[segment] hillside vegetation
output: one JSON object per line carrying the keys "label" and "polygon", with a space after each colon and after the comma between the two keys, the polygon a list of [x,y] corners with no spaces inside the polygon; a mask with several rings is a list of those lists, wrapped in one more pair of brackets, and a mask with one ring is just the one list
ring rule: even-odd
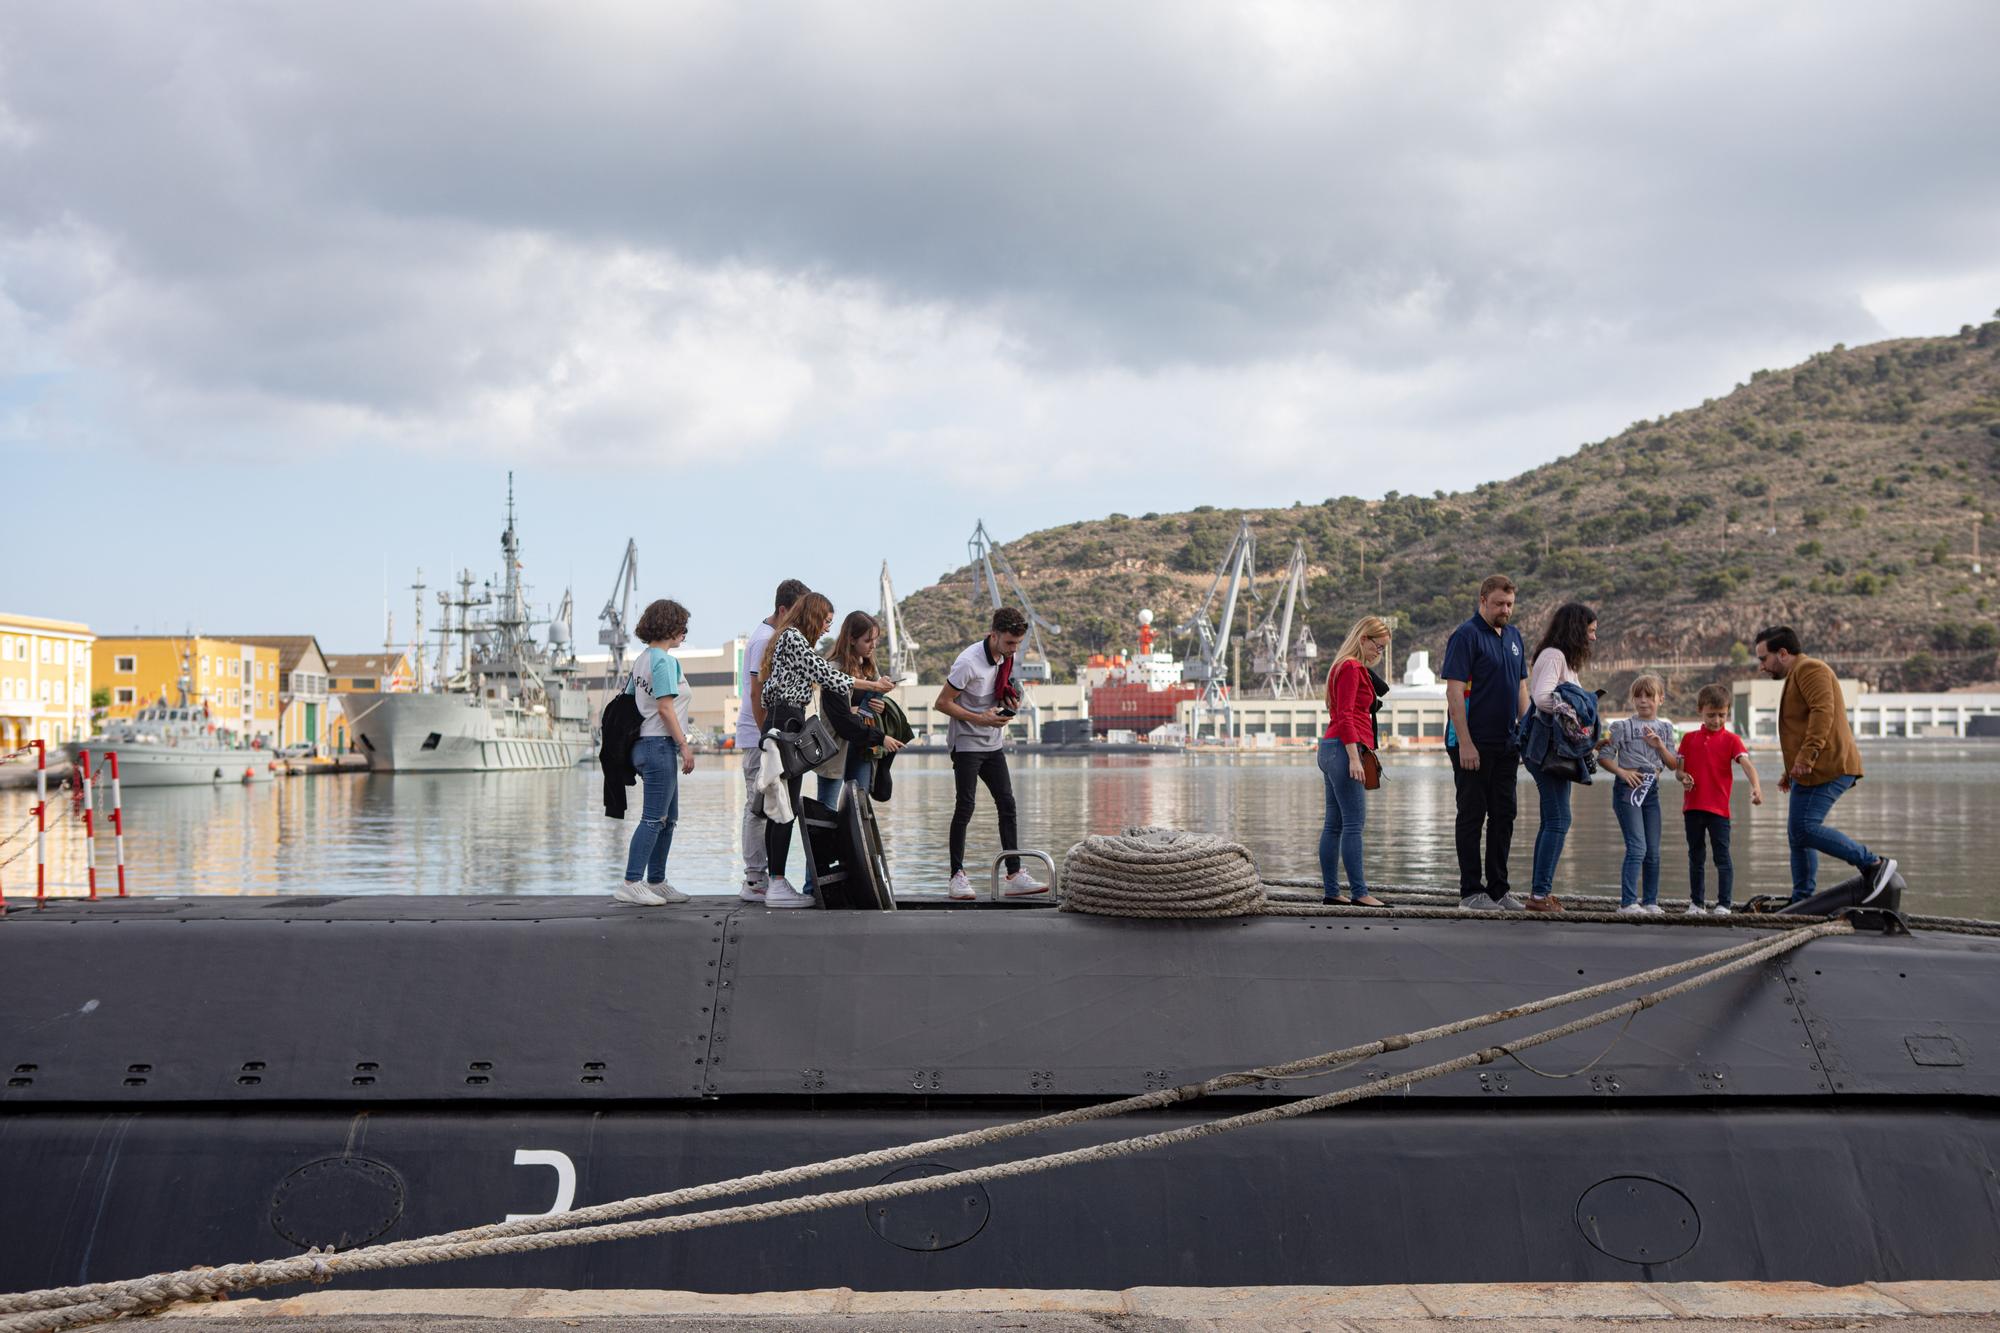
{"label": "hillside vegetation", "polygon": [[[1879,688],[1939,688],[1995,676],[2000,455],[2000,318],[1953,336],[1834,348],[1788,370],[1758,371],[1724,398],[1628,429],[1519,476],[1461,492],[1293,502],[1284,508],[1111,515],[1032,533],[1003,548],[1037,607],[1065,631],[1048,642],[1058,680],[1094,651],[1131,650],[1137,609],[1149,606],[1169,629],[1198,605],[1243,516],[1257,534],[1259,592],[1272,589],[1297,537],[1306,542],[1310,626],[1328,654],[1357,615],[1378,610],[1397,619],[1396,667],[1411,648],[1440,649],[1452,626],[1471,612],[1480,578],[1501,570],[1520,583],[1520,623],[1532,642],[1553,606],[1576,597],[1600,610],[1599,660],[1684,660],[1670,683],[1677,697],[1709,679],[1741,673],[1754,629],[1771,621],[1795,624],[1813,653],[1874,658],[1842,667]],[[930,680],[983,628],[984,614],[971,603],[971,570],[963,567],[902,603]],[[1983,575],[1971,572],[1972,535],[1980,524]]]}

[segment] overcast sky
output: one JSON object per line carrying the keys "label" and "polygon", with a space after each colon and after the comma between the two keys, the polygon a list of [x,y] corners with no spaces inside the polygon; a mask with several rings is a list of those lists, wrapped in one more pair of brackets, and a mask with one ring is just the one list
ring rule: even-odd
{"label": "overcast sky", "polygon": [[644,594],[685,601],[701,644],[747,627],[787,575],[869,608],[883,558],[906,593],[958,564],[977,518],[1002,538],[1079,517],[1463,487],[1512,473],[1835,343],[1952,331],[2000,307],[2000,4],[1636,4],[944,3],[82,3],[0,7],[0,445],[9,529],[0,550],[0,609],[86,620],[100,631],[311,630],[333,651],[381,643],[384,581],[406,635],[413,571],[494,570],[507,470],[515,470],[529,577],[546,602],[574,578],[586,641],[628,534],[639,540]]}

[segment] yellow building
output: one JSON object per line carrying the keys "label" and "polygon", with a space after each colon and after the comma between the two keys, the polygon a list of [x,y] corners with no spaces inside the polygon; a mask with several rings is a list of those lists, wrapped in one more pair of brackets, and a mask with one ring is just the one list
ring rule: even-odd
{"label": "yellow building", "polygon": [[410,655],[403,651],[384,652],[378,651],[365,653],[326,654],[324,658],[329,679],[328,689],[333,693],[407,692],[414,688],[414,672]]}
{"label": "yellow building", "polygon": [[330,675],[327,661],[313,635],[235,635],[225,636],[232,641],[272,648],[278,652],[280,719],[276,744],[283,749],[308,744],[316,755],[335,747],[331,723],[337,707],[330,692]]}
{"label": "yellow building", "polygon": [[0,753],[10,752],[32,740],[42,740],[51,746],[89,735],[94,634],[82,623],[0,613]]}
{"label": "yellow building", "polygon": [[272,646],[201,636],[122,636],[101,638],[92,656],[92,686],[109,692],[108,717],[129,717],[151,702],[177,700],[179,681],[185,672],[191,703],[206,706],[218,731],[232,733],[245,740],[259,739],[276,746],[281,712],[280,650]]}

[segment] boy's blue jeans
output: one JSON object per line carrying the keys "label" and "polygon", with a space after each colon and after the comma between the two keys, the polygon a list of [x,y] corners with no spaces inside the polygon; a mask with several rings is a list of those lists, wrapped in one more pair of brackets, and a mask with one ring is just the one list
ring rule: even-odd
{"label": "boy's blue jeans", "polygon": [[641,818],[631,837],[624,877],[628,883],[644,879],[655,886],[665,881],[665,867],[678,817],[679,748],[670,737],[643,737],[633,744],[632,763],[644,783]]}
{"label": "boy's blue jeans", "polygon": [[1817,853],[1824,852],[1860,870],[1874,864],[1876,857],[1862,844],[1824,823],[1838,799],[1855,784],[1853,776],[1843,775],[1821,784],[1809,786],[1794,783],[1790,792],[1787,829],[1793,883],[1792,902],[1811,896],[1816,890]]}
{"label": "boy's blue jeans", "polygon": [[1621,871],[1621,907],[1638,902],[1650,906],[1657,904],[1661,853],[1661,812],[1658,785],[1654,785],[1641,805],[1634,807],[1629,798],[1634,789],[1620,778],[1611,784],[1614,811],[1623,835],[1625,850]]}
{"label": "boy's blue jeans", "polygon": [[1365,824],[1366,789],[1349,771],[1349,757],[1343,742],[1325,737],[1318,743],[1317,760],[1325,784],[1325,815],[1319,846],[1324,896],[1329,899],[1338,895],[1341,865],[1345,867],[1351,897],[1368,896],[1363,865],[1363,836]]}
{"label": "boy's blue jeans", "polygon": [[1534,846],[1531,886],[1531,896],[1538,899],[1548,897],[1552,890],[1553,876],[1564,848],[1571,823],[1571,788],[1576,784],[1563,777],[1545,778],[1538,768],[1528,766],[1539,795],[1539,823]]}

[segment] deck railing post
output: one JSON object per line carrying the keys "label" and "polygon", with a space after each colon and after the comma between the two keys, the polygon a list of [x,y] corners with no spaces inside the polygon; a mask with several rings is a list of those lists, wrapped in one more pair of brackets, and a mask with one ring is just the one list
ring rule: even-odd
{"label": "deck railing post", "polygon": [[38,739],[32,742],[37,754],[37,768],[36,779],[37,801],[34,810],[36,821],[35,849],[36,867],[36,902],[38,909],[44,905],[46,885],[45,850],[47,787],[46,741]]}
{"label": "deck railing post", "polygon": [[119,776],[118,756],[116,751],[108,751],[106,756],[109,766],[112,805],[110,816],[115,837],[117,888],[117,897],[127,897],[126,865],[122,823],[122,801]]}
{"label": "deck railing post", "polygon": [[89,901],[97,901],[97,893],[95,857],[93,784],[90,769],[90,759],[88,750],[78,750],[76,779],[79,786],[86,858],[88,897]]}

